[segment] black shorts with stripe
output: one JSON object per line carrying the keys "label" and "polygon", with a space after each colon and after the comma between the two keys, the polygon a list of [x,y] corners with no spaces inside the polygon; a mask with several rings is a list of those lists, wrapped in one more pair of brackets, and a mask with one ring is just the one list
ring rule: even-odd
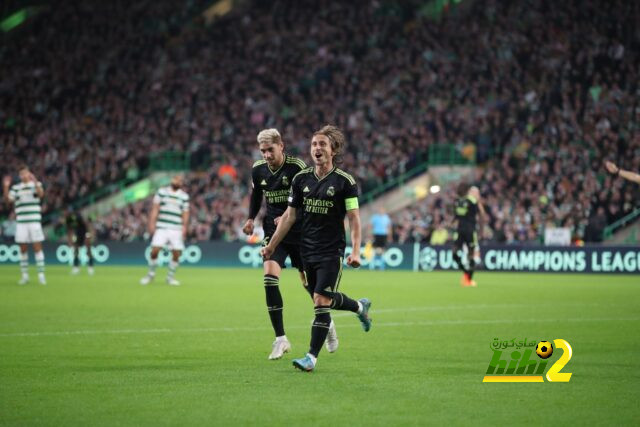
{"label": "black shorts with stripe", "polygon": [[[302,259],[300,253],[300,245],[285,242],[281,242],[276,248],[274,252],[269,259],[269,260],[277,262],[281,268],[286,268],[285,265],[286,258],[289,257],[291,261],[292,266],[302,273],[303,269],[303,264]],[[263,240],[262,245],[263,247],[268,244],[269,236]]]}
{"label": "black shorts with stripe", "polygon": [[343,265],[343,259],[341,257],[315,262],[304,262],[304,270],[308,286],[316,293],[331,298],[338,290],[341,278]]}
{"label": "black shorts with stripe", "polygon": [[474,229],[468,228],[462,228],[457,231],[454,245],[459,251],[465,244],[471,253],[474,250],[478,244],[477,234]]}

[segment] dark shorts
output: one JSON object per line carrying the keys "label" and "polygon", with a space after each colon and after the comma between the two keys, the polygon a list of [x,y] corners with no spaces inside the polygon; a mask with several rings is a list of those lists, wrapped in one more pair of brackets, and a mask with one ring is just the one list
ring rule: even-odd
{"label": "dark shorts", "polygon": [[319,262],[304,262],[304,270],[308,286],[316,293],[333,299],[333,294],[338,291],[339,286],[342,273],[343,262],[342,258],[333,258],[328,260]]}
{"label": "dark shorts", "polygon": [[477,234],[474,230],[470,229],[459,229],[456,234],[456,237],[454,245],[457,249],[461,249],[465,244],[471,254],[478,244]]}
{"label": "dark shorts", "polygon": [[[292,266],[302,273],[303,269],[303,264],[300,253],[300,245],[291,243],[281,242],[276,248],[269,260],[277,262],[281,268],[286,268],[285,263],[287,257],[289,257],[291,261]],[[270,236],[264,239],[262,243],[263,247],[267,245],[269,240]]]}
{"label": "dark shorts", "polygon": [[82,246],[85,244],[86,240],[91,239],[91,233],[84,231],[80,231],[82,232],[74,232],[72,239],[75,246]]}
{"label": "dark shorts", "polygon": [[387,235],[374,235],[373,246],[375,248],[380,248],[384,249],[386,247],[387,241]]}

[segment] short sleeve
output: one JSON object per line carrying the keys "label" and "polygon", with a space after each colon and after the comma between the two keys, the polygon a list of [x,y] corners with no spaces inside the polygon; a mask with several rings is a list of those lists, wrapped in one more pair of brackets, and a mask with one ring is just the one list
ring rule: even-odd
{"label": "short sleeve", "polygon": [[190,196],[186,195],[183,201],[182,208],[182,212],[189,212],[189,197]]}
{"label": "short sleeve", "polygon": [[290,194],[288,200],[288,205],[295,208],[301,208],[303,205],[303,193],[301,189],[301,181],[300,175],[296,175],[293,179],[291,185]]}
{"label": "short sleeve", "polygon": [[9,200],[14,201],[15,201],[17,195],[17,191],[12,187],[9,192],[8,195]]}
{"label": "short sleeve", "polygon": [[161,201],[160,192],[159,190],[154,196],[153,199],[153,204],[160,204]]}

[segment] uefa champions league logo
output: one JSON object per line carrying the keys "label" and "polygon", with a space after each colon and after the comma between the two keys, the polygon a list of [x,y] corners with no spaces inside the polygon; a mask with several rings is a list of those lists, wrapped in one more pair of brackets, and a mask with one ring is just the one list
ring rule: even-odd
{"label": "uefa champions league logo", "polygon": [[420,252],[419,263],[422,270],[427,271],[433,271],[437,265],[437,261],[438,253],[436,250],[429,247],[426,247]]}

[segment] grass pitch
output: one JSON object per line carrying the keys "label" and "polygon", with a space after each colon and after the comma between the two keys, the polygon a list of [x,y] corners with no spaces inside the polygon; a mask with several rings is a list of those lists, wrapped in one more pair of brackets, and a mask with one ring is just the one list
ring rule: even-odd
{"label": "grass pitch", "polygon": [[[94,277],[70,276],[68,267],[48,267],[46,287],[33,280],[28,286],[17,286],[18,266],[0,267],[0,425],[322,425],[529,424],[639,424],[640,362],[640,277],[631,276],[477,273],[478,288],[460,288],[458,273],[377,272],[345,270],[340,290],[355,298],[366,296],[372,300],[373,330],[365,334],[353,314],[334,312],[341,347],[334,355],[322,351],[315,373],[295,372],[290,360],[306,353],[313,311],[307,294],[301,289],[295,272],[285,271],[280,281],[285,304],[285,326],[294,351],[279,361],[267,361],[273,337],[265,307],[261,270],[204,269],[184,268],[177,273],[183,287],[165,286],[163,268],[154,284],[144,287],[137,284],[145,268],[99,267]],[[562,372],[573,372],[570,383],[508,384],[482,384],[492,353],[489,346],[494,339],[565,339],[573,346],[573,358]]]}

